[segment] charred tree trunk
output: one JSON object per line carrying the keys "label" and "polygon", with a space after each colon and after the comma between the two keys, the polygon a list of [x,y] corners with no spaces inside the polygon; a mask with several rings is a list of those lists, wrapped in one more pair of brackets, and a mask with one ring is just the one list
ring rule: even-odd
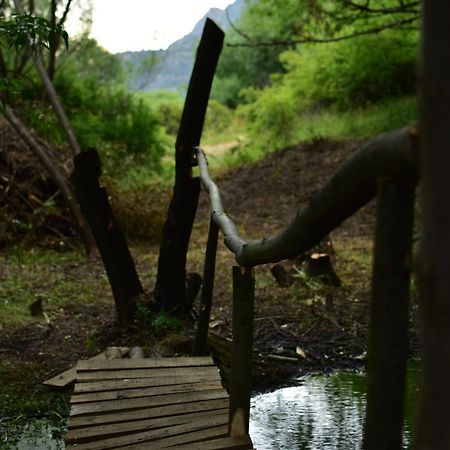
{"label": "charred tree trunk", "polygon": [[118,318],[120,322],[129,322],[133,317],[136,311],[136,302],[143,292],[143,290],[125,239],[113,215],[108,199],[106,191],[99,183],[101,172],[100,162],[96,150],[90,150],[79,154],[74,161],[75,166],[72,178],[76,193],[83,212],[90,226],[102,258],[113,293]]}
{"label": "charred tree trunk", "polygon": [[199,178],[192,178],[193,148],[199,145],[211,87],[216,67],[223,43],[224,34],[211,20],[207,19],[201,40],[197,52],[196,60],[191,77],[176,143],[176,166],[175,183],[166,221],[164,225],[159,257],[157,279],[154,293],[156,304],[162,309],[169,312],[187,310],[187,305],[185,289],[186,267],[186,256],[193,223],[197,206],[200,187]]}
{"label": "charred tree trunk", "polygon": [[420,121],[420,131],[421,171],[423,178],[423,220],[421,246],[418,261],[418,269],[423,322],[422,361],[422,381],[416,440],[414,448],[418,450],[450,449],[450,360],[449,356],[450,344],[450,266],[447,262],[450,258],[450,168],[450,70],[450,2],[425,0],[423,12],[423,28]]}

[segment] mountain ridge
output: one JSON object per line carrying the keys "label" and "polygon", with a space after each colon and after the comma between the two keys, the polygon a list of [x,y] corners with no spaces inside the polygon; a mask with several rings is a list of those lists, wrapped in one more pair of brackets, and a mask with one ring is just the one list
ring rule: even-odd
{"label": "mountain ridge", "polygon": [[[228,17],[233,21],[238,19],[246,0],[237,0],[224,10],[217,8],[211,8],[195,25],[191,32],[173,43],[165,50],[149,51],[131,51],[123,52],[118,54],[131,68],[130,88],[134,90],[149,91],[161,89],[166,89],[184,92],[187,88],[195,57],[195,51],[201,36],[206,18],[210,18],[225,31],[229,25]],[[157,61],[151,69],[147,70],[140,74],[138,68],[145,64],[145,60],[150,60],[154,57]]]}

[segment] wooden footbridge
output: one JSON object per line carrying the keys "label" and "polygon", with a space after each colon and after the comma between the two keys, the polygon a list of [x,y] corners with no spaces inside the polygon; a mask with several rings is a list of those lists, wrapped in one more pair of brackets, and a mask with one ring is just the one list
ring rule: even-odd
{"label": "wooden footbridge", "polygon": [[[375,450],[401,447],[403,415],[405,371],[407,352],[409,282],[415,187],[417,172],[414,129],[401,129],[381,136],[357,150],[287,226],[277,235],[256,241],[246,241],[239,234],[236,226],[224,211],[218,188],[209,176],[206,157],[198,146],[213,76],[222,44],[223,34],[214,23],[208,20],[199,46],[176,144],[176,171],[174,191],[163,233],[154,295],[157,305],[168,311],[185,303],[186,256],[200,189],[200,179],[209,196],[211,211],[196,338],[193,357],[152,359],[79,361],[66,441],[70,449],[250,449],[249,422],[253,342],[254,272],[252,267],[294,257],[307,251],[378,194],[377,230],[375,240],[371,321],[369,344],[369,376],[363,450]],[[227,393],[222,387],[219,373],[208,354],[206,345],[214,282],[216,250],[219,230],[223,233],[226,247],[233,252],[239,265],[232,270],[233,290],[231,375]],[[74,177],[75,185],[84,213],[93,210],[90,224],[103,257],[108,275],[122,276],[124,271],[115,264],[130,258],[116,253],[118,245],[110,245],[112,219],[101,217],[81,194],[85,178]],[[131,302],[141,290],[136,274],[129,271],[117,284],[111,283],[116,301],[121,295]],[[98,170],[92,171],[92,185],[98,187]],[[121,288],[134,284],[129,281],[134,280],[135,289],[127,293]],[[199,177],[193,177],[193,166],[199,167]],[[108,198],[102,190],[102,199]]]}
{"label": "wooden footbridge", "polygon": [[229,397],[222,385],[219,373],[211,357],[179,357],[177,358],[94,360],[79,361],[77,369],[77,380],[71,402],[71,409],[66,442],[68,449],[91,450],[124,448],[129,449],[225,449],[252,449],[252,444],[248,435],[228,436],[228,419]]}

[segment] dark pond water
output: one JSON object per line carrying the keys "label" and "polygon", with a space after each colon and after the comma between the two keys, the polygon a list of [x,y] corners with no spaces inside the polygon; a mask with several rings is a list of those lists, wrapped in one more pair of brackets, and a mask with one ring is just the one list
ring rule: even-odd
{"label": "dark pond water", "polygon": [[16,428],[10,427],[9,433],[0,437],[0,449],[11,450],[57,450],[64,449],[64,442],[63,442],[61,430],[43,420],[35,420],[24,427]]}
{"label": "dark pond water", "polygon": [[[356,450],[360,448],[362,439],[365,402],[366,376],[355,373],[340,373],[330,376],[314,376],[303,379],[298,386],[283,388],[276,391],[255,396],[252,401],[250,432],[255,447],[259,450],[281,449],[298,450]],[[404,429],[404,449],[408,449],[411,438],[418,387],[419,368],[417,362],[409,363],[406,396],[406,415]]]}

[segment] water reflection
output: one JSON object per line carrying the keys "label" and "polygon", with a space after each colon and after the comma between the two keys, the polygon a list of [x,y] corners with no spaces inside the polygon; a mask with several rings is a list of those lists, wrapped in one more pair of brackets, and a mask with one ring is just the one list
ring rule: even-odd
{"label": "water reflection", "polygon": [[[327,377],[319,376],[304,379],[301,385],[280,389],[273,392],[255,396],[252,400],[250,431],[255,447],[259,450],[279,449],[300,450],[355,450],[360,448],[362,438],[365,404],[366,377],[360,374],[342,373]],[[406,398],[406,415],[404,437],[404,448],[408,448],[413,413],[417,396],[417,382],[418,370],[417,365],[411,365],[408,371],[408,386]]]}
{"label": "water reflection", "polygon": [[63,440],[60,436],[62,431],[54,426],[44,421],[35,420],[31,422],[23,428],[13,430],[0,438],[0,448],[7,450],[59,450],[64,449],[64,444]]}

